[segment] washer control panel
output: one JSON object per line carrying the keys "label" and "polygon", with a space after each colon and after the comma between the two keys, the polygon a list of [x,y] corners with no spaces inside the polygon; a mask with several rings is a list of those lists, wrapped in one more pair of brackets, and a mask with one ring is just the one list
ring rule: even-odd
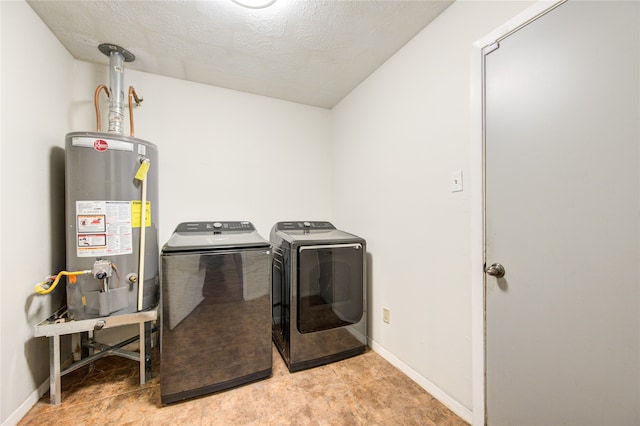
{"label": "washer control panel", "polygon": [[175,231],[178,233],[204,233],[211,232],[215,233],[232,232],[253,232],[255,229],[251,222],[245,221],[227,221],[223,222],[213,221],[211,222],[186,222],[179,224]]}
{"label": "washer control panel", "polygon": [[277,230],[326,230],[336,229],[330,222],[322,221],[302,221],[298,222],[291,221],[293,222],[278,222],[276,226]]}

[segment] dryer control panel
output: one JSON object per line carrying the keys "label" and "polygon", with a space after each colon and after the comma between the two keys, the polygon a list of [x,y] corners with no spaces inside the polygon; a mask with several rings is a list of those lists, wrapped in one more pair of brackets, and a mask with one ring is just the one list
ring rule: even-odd
{"label": "dryer control panel", "polygon": [[326,230],[336,229],[330,222],[322,221],[294,221],[290,222],[278,222],[276,226],[277,230]]}

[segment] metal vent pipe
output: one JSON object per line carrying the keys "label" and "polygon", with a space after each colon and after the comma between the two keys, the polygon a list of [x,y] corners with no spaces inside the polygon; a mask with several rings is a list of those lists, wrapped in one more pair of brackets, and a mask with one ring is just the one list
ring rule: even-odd
{"label": "metal vent pipe", "polygon": [[111,44],[101,44],[98,48],[104,54],[109,56],[110,66],[110,97],[108,119],[108,132],[124,135],[124,112],[125,108],[124,99],[125,97],[123,88],[124,84],[124,63],[134,61],[135,57],[132,53],[119,46]]}

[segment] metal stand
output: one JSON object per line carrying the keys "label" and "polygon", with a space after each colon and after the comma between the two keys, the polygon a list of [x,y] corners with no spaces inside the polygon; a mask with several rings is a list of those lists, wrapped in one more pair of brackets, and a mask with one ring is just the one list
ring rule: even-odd
{"label": "metal stand", "polygon": [[[49,337],[50,357],[50,401],[53,406],[61,403],[61,376],[87,365],[104,356],[115,355],[139,361],[140,365],[140,384],[145,384],[151,377],[151,322],[157,320],[158,306],[153,309],[141,312],[82,320],[69,320],[66,316],[66,308],[62,308],[45,320],[34,326],[34,337]],[[97,330],[139,323],[139,334],[113,346],[106,345],[93,341],[87,345],[90,349],[91,355],[73,363],[65,369],[61,369],[60,350],[60,335],[91,332]],[[140,339],[140,353],[126,350],[121,348]]]}

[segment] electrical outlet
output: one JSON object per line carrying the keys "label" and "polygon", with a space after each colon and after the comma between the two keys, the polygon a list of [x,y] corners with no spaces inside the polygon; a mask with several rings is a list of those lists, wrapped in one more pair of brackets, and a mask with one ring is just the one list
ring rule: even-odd
{"label": "electrical outlet", "polygon": [[387,308],[383,308],[383,321],[386,323],[390,324],[390,310]]}

